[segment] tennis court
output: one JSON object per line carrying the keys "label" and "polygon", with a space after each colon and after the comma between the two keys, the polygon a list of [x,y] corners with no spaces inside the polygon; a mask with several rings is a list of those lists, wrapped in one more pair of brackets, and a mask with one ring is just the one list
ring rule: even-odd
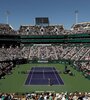
{"label": "tennis court", "polygon": [[30,71],[26,80],[25,85],[63,85],[64,83],[60,76],[58,72],[55,68],[56,67],[32,67]]}

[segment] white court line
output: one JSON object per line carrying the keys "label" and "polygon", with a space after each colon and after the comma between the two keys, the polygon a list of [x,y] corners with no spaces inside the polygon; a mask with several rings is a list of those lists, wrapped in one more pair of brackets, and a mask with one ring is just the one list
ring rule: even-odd
{"label": "white court line", "polygon": [[52,66],[52,71],[53,71],[56,78],[59,84],[60,84],[60,83],[57,77],[55,72],[54,71]]}
{"label": "white court line", "polygon": [[32,79],[33,73],[35,68],[34,66],[32,72],[31,77],[29,83],[30,84]]}

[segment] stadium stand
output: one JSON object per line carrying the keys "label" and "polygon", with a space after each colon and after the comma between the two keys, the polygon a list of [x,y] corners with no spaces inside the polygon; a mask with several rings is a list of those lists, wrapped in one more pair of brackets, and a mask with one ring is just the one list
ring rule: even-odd
{"label": "stadium stand", "polygon": [[[14,60],[18,58],[18,59],[27,58],[28,60],[32,60],[35,57],[39,59],[40,60],[44,59],[45,60],[49,59],[53,60],[68,59],[76,61],[83,60],[83,61],[86,60],[88,61],[90,57],[90,47],[84,45],[78,46],[76,45],[77,46],[72,46],[72,44],[67,45],[68,44],[53,45],[43,45],[45,44],[40,45],[36,44],[38,45],[26,46],[19,47],[19,46],[14,47],[10,46],[9,48],[7,48],[3,46],[0,49],[0,61],[10,60]],[[74,45],[76,44],[73,44]]]}
{"label": "stadium stand", "polygon": [[0,24],[0,35],[13,35],[17,34],[17,32],[12,28],[13,27],[8,24]]}
{"label": "stadium stand", "polygon": [[20,26],[20,29],[18,31],[20,35],[58,35],[62,34],[62,32],[64,29],[63,25],[59,25],[47,26],[31,26],[25,25],[27,26]]}
{"label": "stadium stand", "polygon": [[[87,28],[81,26],[84,26],[84,24],[75,24],[77,25],[73,25],[71,28],[71,30],[66,30],[63,25],[57,25],[43,26],[39,26],[25,25],[20,26],[20,28],[17,33],[21,35],[64,35],[75,34],[90,33],[89,24],[86,25],[88,25]],[[80,28],[81,27],[83,28]]]}
{"label": "stadium stand", "polygon": [[[29,25],[22,25],[18,31],[13,30],[13,29],[10,25],[6,24],[0,24],[0,48],[0,78],[2,78],[6,75],[9,74],[15,65],[15,64],[22,63],[25,59],[27,62],[31,62],[36,61],[36,63],[44,61],[49,62],[58,61],[58,62],[62,61],[66,61],[71,63],[73,64],[75,69],[81,72],[85,77],[86,78],[90,79],[90,32],[89,28],[87,28],[82,24],[78,24],[73,26],[73,29],[69,30],[66,30],[63,25],[55,25],[45,26],[41,26],[33,25],[35,26]],[[18,95],[20,94],[7,94],[1,93],[0,95],[0,99],[5,98],[12,98],[9,100],[13,100],[13,99],[17,100],[21,98],[28,100],[32,99],[33,100],[39,100],[35,98],[38,98],[44,100],[52,100],[52,99],[49,98],[54,98],[53,100],[66,99],[68,97],[70,100],[78,98],[89,98],[90,100],[90,93],[80,93],[76,92],[76,93],[53,93],[55,94],[45,93],[37,94],[37,93]],[[89,27],[90,25],[88,22],[88,27]]]}
{"label": "stadium stand", "polygon": [[[40,60],[41,59],[49,59],[49,57],[52,61],[53,60],[68,59],[77,61],[78,60],[89,60],[90,47],[84,46],[85,45],[77,46],[72,46],[72,44],[67,45],[67,44],[56,45],[46,46],[42,44],[42,46],[38,45],[34,46],[36,45],[25,47],[23,47],[22,52],[25,52],[23,54],[25,55],[23,56],[31,60],[34,58],[32,57],[36,57]],[[28,53],[25,53],[26,52]]]}
{"label": "stadium stand", "polygon": [[75,24],[70,28],[73,30],[90,30],[90,22],[84,22]]}
{"label": "stadium stand", "polygon": [[14,66],[13,67],[13,62],[1,62],[0,65],[0,78],[2,78],[6,75],[11,73],[11,71]]}
{"label": "stadium stand", "polygon": [[9,100],[67,100],[65,99],[72,100],[90,100],[90,93],[84,92],[77,92],[77,91],[73,93],[72,92],[70,93],[67,92],[63,93],[65,92],[57,93],[47,92],[43,93],[45,92],[39,93],[34,93],[36,92],[32,93],[23,94],[13,93],[7,93],[9,94],[1,93],[0,95],[0,99]]}
{"label": "stadium stand", "polygon": [[18,59],[22,58],[22,55],[20,51],[22,49],[18,48],[18,46],[14,48],[10,46],[9,48],[3,48],[5,47],[0,48],[0,61],[13,60],[18,58]]}

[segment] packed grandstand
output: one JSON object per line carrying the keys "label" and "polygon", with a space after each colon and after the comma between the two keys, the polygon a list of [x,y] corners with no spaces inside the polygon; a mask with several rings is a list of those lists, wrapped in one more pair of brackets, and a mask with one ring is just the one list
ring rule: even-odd
{"label": "packed grandstand", "polygon": [[60,93],[56,93],[52,92],[54,93],[49,92],[45,92],[45,94],[42,90],[42,93],[36,93],[32,92],[34,93],[19,94],[15,93],[5,94],[4,93],[0,94],[0,98],[1,97],[6,100],[67,100],[65,99],[72,100],[80,100],[85,99],[86,100],[90,100],[90,93],[85,92],[85,93],[80,92],[76,92],[72,93],[73,92],[69,93],[65,92],[66,93],[62,92]]}
{"label": "packed grandstand", "polygon": [[[68,62],[69,64],[73,64],[74,67],[81,72],[82,72],[84,77],[90,79],[90,28],[89,30],[90,23],[80,23],[76,25],[73,25],[71,29],[70,30],[66,30],[63,25],[45,25],[47,26],[41,25],[21,25],[19,29],[20,30],[15,31],[9,24],[0,24],[0,77],[1,79],[9,73],[10,73],[13,68],[18,64],[27,63],[42,63],[55,62],[59,63],[60,61],[63,62]],[[53,98],[53,97],[56,98],[57,97],[57,94],[53,94],[53,96],[52,96],[49,94],[37,94],[39,95],[33,94],[33,97],[30,93],[30,98],[36,98],[36,97],[41,98],[39,97],[46,98],[44,97]],[[0,98],[4,95],[4,97],[10,97],[14,96],[13,94],[0,94]],[[81,95],[81,94],[76,93],[72,95],[69,97],[74,98],[75,95],[78,99]],[[62,94],[58,94],[59,97],[60,95],[60,98],[64,98],[68,95],[65,95],[61,93]],[[27,95],[23,95],[23,97],[28,98],[29,98]],[[49,99],[51,100],[58,100],[56,99]],[[85,28],[85,26],[87,27],[89,28]],[[83,95],[87,95],[85,94],[83,94]],[[49,100],[48,99],[44,99],[47,100]],[[29,100],[31,99],[26,99]],[[32,99],[35,100],[37,99]],[[87,94],[89,96],[88,93]]]}

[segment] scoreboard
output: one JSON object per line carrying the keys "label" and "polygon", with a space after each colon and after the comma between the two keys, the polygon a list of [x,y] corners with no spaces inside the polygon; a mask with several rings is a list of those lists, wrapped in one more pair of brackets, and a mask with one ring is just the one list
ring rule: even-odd
{"label": "scoreboard", "polygon": [[49,25],[49,18],[47,17],[36,17],[35,20],[36,25],[42,25],[40,26]]}

